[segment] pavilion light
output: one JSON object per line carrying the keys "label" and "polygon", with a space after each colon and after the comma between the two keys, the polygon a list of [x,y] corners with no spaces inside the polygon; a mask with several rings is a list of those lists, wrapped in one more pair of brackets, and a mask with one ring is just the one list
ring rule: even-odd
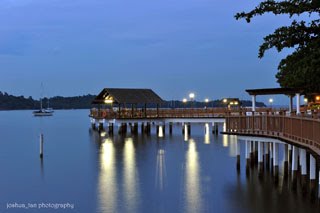
{"label": "pavilion light", "polygon": [[222,100],[224,101],[222,102],[227,103],[227,99],[226,98]]}
{"label": "pavilion light", "polygon": [[104,100],[104,103],[109,104],[113,103],[113,100],[111,100],[107,99],[109,100]]}

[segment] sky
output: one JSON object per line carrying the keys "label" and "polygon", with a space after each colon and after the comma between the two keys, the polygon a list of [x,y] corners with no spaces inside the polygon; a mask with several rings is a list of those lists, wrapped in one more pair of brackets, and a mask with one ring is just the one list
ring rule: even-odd
{"label": "sky", "polygon": [[[268,51],[263,59],[258,59],[258,49],[265,36],[271,33],[279,26],[287,25],[291,22],[288,17],[268,15],[255,18],[249,25],[243,20],[235,20],[234,16],[237,12],[248,11],[257,5],[260,1],[246,0],[238,1],[228,0],[84,0],[0,0],[0,90],[16,95],[40,97],[41,83],[43,83],[45,96],[70,96],[88,94],[98,94],[103,87],[118,88],[151,88],[166,100],[181,100],[191,92],[195,92],[197,100],[210,99],[219,99],[223,97],[238,97],[242,99],[251,99],[244,89],[278,87],[275,76],[279,62],[289,51],[279,53],[274,50]],[[278,99],[282,104],[284,99],[280,97],[273,97],[276,105]],[[257,98],[257,100],[264,101],[271,97]]]}

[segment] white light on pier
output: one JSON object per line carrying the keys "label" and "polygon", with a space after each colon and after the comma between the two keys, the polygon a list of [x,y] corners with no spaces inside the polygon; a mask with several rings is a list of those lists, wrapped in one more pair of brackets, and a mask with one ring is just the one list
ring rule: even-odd
{"label": "white light on pier", "polygon": [[209,101],[209,99],[207,97],[205,100],[205,103],[208,103]]}
{"label": "white light on pier", "polygon": [[190,99],[193,100],[194,100],[195,96],[195,93],[190,93],[189,96]]}
{"label": "white light on pier", "polygon": [[187,99],[185,98],[183,98],[182,102],[185,103],[187,102]]}

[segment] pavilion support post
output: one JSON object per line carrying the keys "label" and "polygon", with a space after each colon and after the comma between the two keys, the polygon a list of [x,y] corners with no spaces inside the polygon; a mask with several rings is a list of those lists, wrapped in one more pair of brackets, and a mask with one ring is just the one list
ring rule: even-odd
{"label": "pavilion support post", "polygon": [[157,104],[157,117],[159,117],[159,104]]}
{"label": "pavilion support post", "polygon": [[297,93],[296,96],[296,114],[299,115],[300,113],[300,93]]}
{"label": "pavilion support post", "polygon": [[147,116],[147,104],[144,104],[144,118],[148,117]]}
{"label": "pavilion support post", "polygon": [[131,118],[135,117],[134,116],[134,104],[131,104]]}
{"label": "pavilion support post", "polygon": [[289,106],[289,113],[292,113],[293,109],[293,97],[291,94],[289,97],[290,101]]}
{"label": "pavilion support post", "polygon": [[188,135],[191,135],[191,123],[188,123],[187,127],[188,125]]}
{"label": "pavilion support post", "polygon": [[259,150],[258,143],[256,142],[254,143],[255,147],[254,145],[255,150],[254,148],[255,152],[254,153],[255,160],[255,164],[258,165],[258,153],[259,155],[258,148]]}
{"label": "pavilion support post", "polygon": [[151,131],[151,126],[150,122],[147,122],[145,127],[145,131],[147,135],[150,135]]}
{"label": "pavilion support post", "polygon": [[256,95],[252,95],[252,112],[255,112],[256,110]]}

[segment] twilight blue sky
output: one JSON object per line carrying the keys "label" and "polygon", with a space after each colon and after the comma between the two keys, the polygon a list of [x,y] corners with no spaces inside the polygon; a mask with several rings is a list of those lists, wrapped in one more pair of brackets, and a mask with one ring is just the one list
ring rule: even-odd
{"label": "twilight blue sky", "polygon": [[257,59],[258,48],[264,36],[273,32],[275,28],[289,23],[288,17],[268,15],[256,18],[248,25],[244,20],[236,21],[234,17],[235,13],[252,9],[260,1],[245,0],[241,1],[225,0],[76,0],[0,0],[0,66],[1,70],[0,91],[5,91],[12,94],[39,97],[41,81],[45,86],[45,94],[51,96],[59,95],[68,96],[97,93],[104,87],[123,87],[152,88],[165,99],[181,99],[192,91],[196,93],[196,99],[230,97],[250,98],[243,90],[250,88],[277,87],[275,76],[278,63],[286,53],[278,53],[274,50],[267,52],[265,58]]}

